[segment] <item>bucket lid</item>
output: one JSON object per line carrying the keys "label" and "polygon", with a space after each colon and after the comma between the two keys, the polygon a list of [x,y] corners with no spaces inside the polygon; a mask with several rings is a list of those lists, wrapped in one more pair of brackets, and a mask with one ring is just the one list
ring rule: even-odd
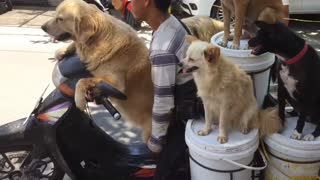
{"label": "bucket lid", "polygon": [[[219,45],[218,43],[223,41],[224,32],[223,31],[216,33],[211,39],[211,43],[218,47],[222,50],[224,55],[228,56],[243,57],[256,57],[256,56],[251,54],[251,49],[248,49],[249,45],[248,44],[248,39],[241,39],[240,42],[239,49],[230,49]],[[229,47],[231,46],[233,42],[228,40],[227,47]]]}
{"label": "bucket lid", "polygon": [[[247,72],[253,72],[261,70],[269,67],[273,64],[275,60],[275,56],[273,53],[269,53],[267,52],[258,56],[252,55],[251,53],[251,49],[248,49],[248,39],[244,39],[240,40],[240,45],[239,49],[230,49],[225,47],[219,46],[221,45],[217,44],[223,40],[223,32],[220,32],[216,34],[211,38],[211,43],[220,48],[223,55],[229,57],[231,57],[228,59],[239,66],[239,67]],[[230,46],[232,45],[232,41],[228,41],[228,45],[226,46]],[[234,58],[230,59],[232,57]]]}
{"label": "bucket lid", "polygon": [[220,144],[217,140],[218,134],[218,127],[215,127],[211,132],[211,133],[206,136],[199,136],[198,133],[199,130],[203,129],[204,125],[205,125],[204,120],[189,120],[187,124],[185,139],[186,137],[186,142],[189,148],[190,149],[197,152],[198,154],[210,159],[221,159],[226,158],[232,160],[236,160],[241,159],[246,157],[250,154],[254,153],[258,147],[259,142],[258,129],[251,130],[248,134],[245,135],[238,131],[232,130],[234,131],[229,132],[228,137],[228,142],[224,144]]}
{"label": "bucket lid", "polygon": [[[317,138],[313,141],[307,141],[291,139],[290,137],[293,132],[295,129],[298,117],[293,117],[289,118],[286,118],[285,128],[284,129],[281,133],[273,134],[265,138],[265,140],[266,144],[270,147],[276,148],[276,150],[285,154],[289,154],[295,156],[304,158],[309,158],[313,157],[320,158],[320,137]],[[315,130],[316,126],[316,125],[306,122],[303,131],[303,135],[309,134],[313,132]]]}

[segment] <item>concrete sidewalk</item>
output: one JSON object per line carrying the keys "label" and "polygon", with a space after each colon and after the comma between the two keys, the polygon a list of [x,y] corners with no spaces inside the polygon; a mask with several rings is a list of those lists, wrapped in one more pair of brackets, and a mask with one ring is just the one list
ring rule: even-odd
{"label": "concrete sidewalk", "polygon": [[14,9],[5,13],[1,15],[0,16],[0,26],[4,26],[23,27],[38,27],[40,26],[49,19],[54,16],[55,10],[55,8],[53,7],[32,6],[14,6]]}
{"label": "concrete sidewalk", "polygon": [[[0,107],[1,111],[0,116],[0,124],[26,116],[30,113],[36,101],[46,86],[46,85],[51,83],[51,72],[54,65],[51,59],[53,58],[55,50],[64,45],[66,43],[52,43],[49,36],[44,33],[39,27],[35,28],[28,28],[6,27],[0,26],[0,58],[1,56],[0,64],[0,80],[1,84],[0,97]],[[52,85],[49,89],[53,89]]]}

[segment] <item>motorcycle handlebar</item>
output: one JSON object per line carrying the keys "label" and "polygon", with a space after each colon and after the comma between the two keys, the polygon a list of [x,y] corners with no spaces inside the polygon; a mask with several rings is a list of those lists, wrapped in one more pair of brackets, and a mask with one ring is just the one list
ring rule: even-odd
{"label": "motorcycle handlebar", "polygon": [[100,102],[109,112],[113,117],[115,120],[119,120],[121,117],[121,115],[117,110],[109,101],[106,97],[102,97],[101,100],[101,102]]}

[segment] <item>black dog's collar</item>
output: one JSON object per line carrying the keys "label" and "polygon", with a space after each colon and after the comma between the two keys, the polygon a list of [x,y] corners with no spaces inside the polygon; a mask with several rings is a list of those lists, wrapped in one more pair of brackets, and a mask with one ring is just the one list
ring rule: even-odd
{"label": "black dog's collar", "polygon": [[288,65],[293,64],[300,60],[306,53],[308,49],[308,45],[309,44],[305,43],[303,48],[295,57],[288,59],[285,63]]}

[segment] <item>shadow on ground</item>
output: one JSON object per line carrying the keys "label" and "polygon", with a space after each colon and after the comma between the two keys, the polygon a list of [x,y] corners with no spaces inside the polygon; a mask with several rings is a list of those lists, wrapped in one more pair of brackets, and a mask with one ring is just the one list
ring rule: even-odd
{"label": "shadow on ground", "polygon": [[99,106],[91,104],[90,105],[91,115],[97,125],[112,137],[120,142],[127,144],[135,143],[137,142],[141,142],[141,134],[142,136],[141,130],[135,127],[131,124],[125,121],[121,118],[120,120],[114,120],[113,118],[103,106]]}

